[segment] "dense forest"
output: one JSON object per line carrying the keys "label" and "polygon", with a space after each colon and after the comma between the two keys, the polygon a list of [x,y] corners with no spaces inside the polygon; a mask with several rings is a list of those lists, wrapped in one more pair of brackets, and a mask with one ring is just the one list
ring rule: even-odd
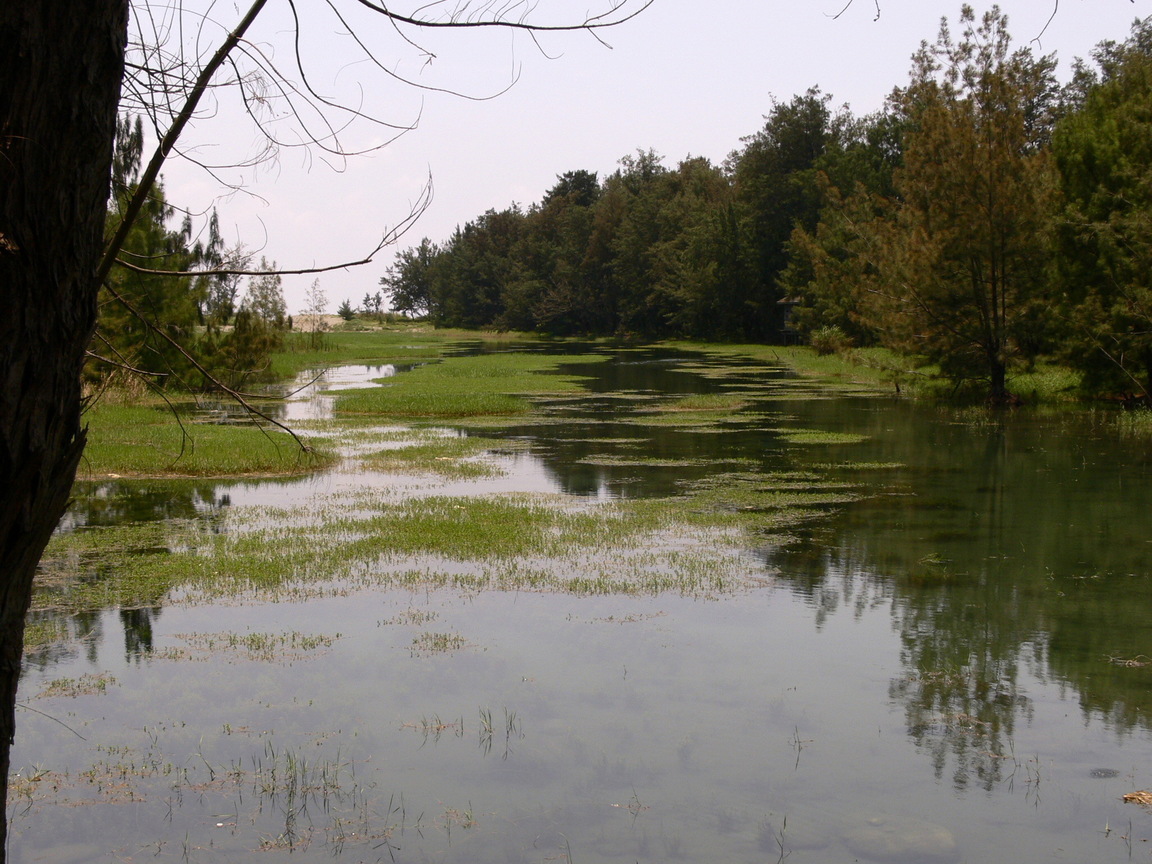
{"label": "dense forest", "polygon": [[995,7],[981,17],[965,6],[954,35],[947,23],[914,56],[909,81],[893,90],[881,111],[858,118],[816,87],[772,106],[763,126],[720,164],[690,156],[671,169],[651,150],[625,156],[609,177],[578,169],[561,174],[539,203],[483,213],[440,243],[428,239],[400,253],[381,281],[393,309],[444,326],[536,331],[545,334],[777,342],[804,339],[823,351],[877,344],[935,366],[948,378],[981,386],[993,401],[1009,400],[1011,372],[1044,358],[1078,370],[1089,391],[1148,402],[1152,388],[1152,20],[1136,21],[1127,41],[1101,43],[1089,63],[1077,61],[1069,83],[1056,80],[1056,58],[1012,45],[1006,17]]}

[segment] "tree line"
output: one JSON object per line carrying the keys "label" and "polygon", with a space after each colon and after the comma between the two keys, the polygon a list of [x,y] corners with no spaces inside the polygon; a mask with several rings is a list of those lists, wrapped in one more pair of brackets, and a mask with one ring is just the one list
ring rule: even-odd
{"label": "tree line", "polygon": [[981,389],[995,402],[1009,401],[1012,373],[1046,357],[1078,370],[1089,391],[1148,402],[1152,391],[1152,20],[1136,21],[1126,41],[1100,43],[1089,62],[1076,61],[1070,82],[1056,80],[1056,57],[1013,46],[1006,17],[996,6],[981,16],[964,5],[955,35],[945,19],[934,42],[922,42],[907,83],[894,89],[879,112],[856,117],[817,87],[772,106],[763,126],[720,164],[692,156],[669,168],[652,150],[626,156],[608,177],[579,169],[562,174],[537,204],[489,211],[458,228],[449,239],[402,250],[380,282],[394,309],[445,326],[535,331],[547,334],[769,342],[805,338],[821,350],[878,345],[936,366],[946,378]]}

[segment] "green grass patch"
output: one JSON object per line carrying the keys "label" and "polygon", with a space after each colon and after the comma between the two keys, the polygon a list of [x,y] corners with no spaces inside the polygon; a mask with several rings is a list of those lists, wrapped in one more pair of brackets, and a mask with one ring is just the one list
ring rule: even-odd
{"label": "green grass patch", "polygon": [[102,695],[106,693],[109,686],[117,684],[117,680],[108,672],[100,673],[84,673],[75,679],[66,677],[55,679],[47,683],[43,690],[37,694],[35,698],[74,698],[87,695]]}
{"label": "green grass patch", "polygon": [[847,433],[813,429],[777,429],[780,438],[790,444],[803,445],[837,445],[861,443],[866,440],[868,436],[854,433]]}
{"label": "green grass patch", "polygon": [[701,411],[687,412],[655,413],[622,418],[618,421],[642,426],[673,428],[697,431],[721,429],[724,424],[733,422],[738,419],[743,420],[744,416],[739,417],[728,411]]}
{"label": "green grass patch", "polygon": [[483,457],[497,446],[503,450],[517,446],[515,442],[497,442],[491,439],[449,434],[435,430],[405,430],[395,436],[398,440],[389,447],[361,456],[360,463],[364,468],[385,473],[437,475],[449,479],[472,479],[498,476],[502,473],[500,467]]}
{"label": "green grass patch", "polygon": [[704,412],[715,413],[724,412],[733,413],[742,409],[748,405],[748,399],[742,394],[721,392],[720,393],[694,394],[678,397],[658,405],[655,410],[663,412]]}
{"label": "green grass patch", "polygon": [[168,408],[99,404],[85,415],[89,426],[89,439],[79,473],[80,478],[116,476],[137,477],[221,477],[276,476],[306,473],[332,464],[337,459],[333,453],[310,442],[311,452],[305,452],[291,436],[279,429],[264,429],[249,423],[225,425],[190,422],[187,417],[178,418]]}
{"label": "green grass patch", "polygon": [[1144,408],[1140,408],[1132,410],[1115,412],[1114,417],[1114,423],[1116,429],[1122,437],[1140,439],[1152,439],[1152,409]]}
{"label": "green grass patch", "polygon": [[448,358],[440,363],[417,367],[401,376],[381,380],[378,387],[338,393],[336,407],[339,415],[366,415],[403,420],[416,420],[523,416],[532,410],[531,397],[580,390],[579,377],[553,374],[560,365],[573,362],[602,362],[608,358],[599,356],[579,357],[513,353],[507,352]]}
{"label": "green grass patch", "polygon": [[458,634],[448,633],[422,632],[413,637],[411,650],[413,654],[420,655],[449,654],[462,649],[467,645],[466,639]]}
{"label": "green grass patch", "polygon": [[[701,597],[736,590],[762,579],[762,564],[745,550],[794,528],[860,496],[850,484],[825,482],[815,475],[728,472],[691,485],[682,497],[575,503],[564,496],[505,493],[473,497],[438,495],[407,497],[368,490],[295,508],[252,507],[231,509],[219,525],[172,521],[79,530],[54,536],[45,556],[33,602],[34,620],[94,610],[230,600],[298,600],[373,588],[564,591],[580,594],[678,593]],[[46,639],[52,638],[48,623],[40,625]]]}
{"label": "green grass patch", "polygon": [[1052,364],[1038,363],[1031,371],[1012,374],[1008,381],[1008,389],[1027,403],[1043,403],[1066,402],[1077,400],[1081,395],[1079,375],[1070,369]]}

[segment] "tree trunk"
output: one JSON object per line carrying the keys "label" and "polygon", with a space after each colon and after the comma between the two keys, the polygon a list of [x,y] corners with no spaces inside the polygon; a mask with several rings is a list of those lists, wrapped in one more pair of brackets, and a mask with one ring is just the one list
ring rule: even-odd
{"label": "tree trunk", "polygon": [[[33,576],[44,547],[66,506],[86,436],[81,425],[80,372],[96,318],[97,284],[95,274],[102,246],[116,114],[123,68],[129,0],[1,0],[0,5],[0,780],[6,797],[25,615],[30,601]],[[6,825],[0,818],[0,863],[7,854]]]}
{"label": "tree trunk", "polygon": [[1012,403],[1012,397],[1007,388],[1007,369],[1006,364],[997,354],[989,358],[989,373],[990,381],[988,403],[997,406],[1004,406]]}

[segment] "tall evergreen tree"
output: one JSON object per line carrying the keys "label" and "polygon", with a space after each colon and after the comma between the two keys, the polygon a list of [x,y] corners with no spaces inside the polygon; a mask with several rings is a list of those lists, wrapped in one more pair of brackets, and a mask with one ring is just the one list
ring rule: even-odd
{"label": "tall evergreen tree", "polygon": [[775,104],[761,131],[745,139],[743,149],[729,156],[740,220],[745,224],[749,243],[745,248],[750,257],[744,279],[727,284],[728,295],[724,300],[735,320],[740,322],[743,337],[772,341],[780,337],[784,313],[777,281],[788,261],[787,243],[795,227],[814,228],[819,215],[820,199],[814,167],[832,141],[830,97],[813,87],[788,102]]}
{"label": "tall evergreen tree", "polygon": [[1047,144],[1057,97],[1051,57],[1034,57],[1027,48],[1012,50],[1007,19],[996,6],[978,21],[969,5],[961,10],[962,39],[954,42],[945,20],[935,44],[924,44],[915,56],[911,83],[892,97],[904,125],[902,166],[894,173],[892,197],[875,196],[841,211],[841,229],[851,226],[847,240],[863,321],[885,344],[935,363],[952,381],[982,381],[991,402],[1008,401],[1008,374],[1014,363],[1032,356],[1043,347],[1044,297],[1047,254],[1046,230],[1053,186]]}
{"label": "tall evergreen tree", "polygon": [[[191,223],[187,218],[171,228],[177,211],[167,202],[162,183],[156,182],[126,237],[121,258],[136,269],[118,268],[110,274],[101,293],[99,322],[95,349],[101,356],[154,374],[156,384],[176,381],[185,386],[199,385],[186,356],[176,345],[190,345],[206,293],[206,282],[169,274],[189,271],[199,258],[191,243]],[[138,187],[143,140],[141,118],[124,115],[118,118],[112,184],[106,233],[110,237],[120,227],[127,205]]]}

